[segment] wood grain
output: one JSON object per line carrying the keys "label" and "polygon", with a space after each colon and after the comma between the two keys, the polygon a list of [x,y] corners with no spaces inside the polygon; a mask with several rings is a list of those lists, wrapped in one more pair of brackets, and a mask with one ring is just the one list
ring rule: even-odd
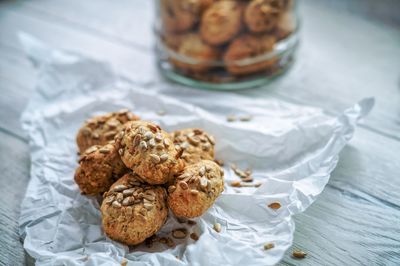
{"label": "wood grain", "polygon": [[[343,1],[311,0],[302,2],[303,34],[298,60],[290,72],[265,89],[250,90],[239,93],[254,97],[274,97],[293,102],[321,107],[331,113],[337,113],[365,96],[376,96],[377,106],[341,154],[339,164],[325,190],[316,202],[306,212],[296,216],[296,229],[294,246],[309,253],[306,259],[300,261],[290,258],[290,249],[281,265],[400,265],[399,245],[400,233],[400,199],[398,195],[400,163],[397,159],[400,148],[400,109],[399,78],[400,60],[395,56],[400,54],[400,29],[397,24],[386,24],[363,17],[366,12],[375,12],[373,18],[381,18],[383,13],[387,15],[387,22],[396,23],[395,12],[387,9],[386,3],[393,0],[374,1],[370,0]],[[157,74],[154,62],[151,27],[153,13],[151,1],[135,0],[112,1],[100,0],[94,4],[90,1],[60,1],[39,0],[35,1],[0,1],[0,168],[3,173],[0,178],[0,265],[23,265],[24,253],[18,241],[17,222],[20,200],[29,177],[29,162],[28,149],[18,122],[20,114],[28,100],[35,81],[35,72],[26,59],[18,42],[17,32],[25,31],[35,35],[53,46],[75,51],[97,59],[110,62],[120,73],[137,81],[150,89],[165,82]],[[400,4],[396,2],[392,4],[393,10]],[[365,8],[361,10],[357,9],[356,4]],[[381,14],[376,10],[385,10]]]}

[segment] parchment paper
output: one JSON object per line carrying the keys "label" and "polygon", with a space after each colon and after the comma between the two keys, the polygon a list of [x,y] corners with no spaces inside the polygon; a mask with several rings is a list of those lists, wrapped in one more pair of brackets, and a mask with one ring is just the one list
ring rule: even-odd
{"label": "parchment paper", "polygon": [[[319,109],[297,105],[275,99],[253,99],[231,93],[216,93],[185,89],[176,89],[170,82],[158,87],[144,86],[137,82],[120,78],[108,64],[89,59],[80,55],[52,49],[26,34],[20,34],[21,41],[29,57],[38,68],[38,81],[35,92],[22,116],[22,125],[29,138],[31,158],[31,179],[22,206],[20,221],[20,233],[28,253],[35,258],[37,265],[118,265],[126,261],[130,265],[272,265],[277,263],[291,245],[295,228],[292,216],[305,210],[322,191],[338,161],[338,154],[351,138],[357,122],[371,110],[374,99],[364,99],[337,117],[329,116]],[[168,131],[189,127],[201,127],[217,139],[216,157],[225,161],[225,191],[205,214],[196,220],[197,225],[186,228],[201,235],[197,243],[190,239],[178,241],[176,248],[168,248],[159,243],[149,249],[143,245],[129,248],[107,238],[102,231],[99,204],[96,198],[81,195],[73,177],[77,162],[75,135],[84,120],[92,116],[126,107],[143,118],[158,123]],[[232,188],[228,183],[239,179],[228,166],[233,162],[241,168],[251,168],[255,179],[264,184],[258,188]],[[171,214],[158,236],[169,236],[172,229],[182,227]],[[229,123],[225,117],[231,114],[238,116],[251,115],[253,119],[247,122],[238,121]],[[277,210],[270,209],[267,205],[277,201],[283,206]],[[219,234],[211,228],[216,221],[222,225],[222,230]],[[263,243],[273,242],[275,247],[267,251],[263,250]],[[166,111],[166,116],[157,115],[159,110]]]}

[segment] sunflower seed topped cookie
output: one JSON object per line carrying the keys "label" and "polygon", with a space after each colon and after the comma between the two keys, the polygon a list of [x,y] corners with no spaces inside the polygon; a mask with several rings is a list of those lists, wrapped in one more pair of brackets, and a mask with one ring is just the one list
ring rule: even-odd
{"label": "sunflower seed topped cookie", "polygon": [[111,186],[108,192],[104,193],[104,198],[101,207],[103,229],[108,236],[112,239],[130,245],[135,245],[141,243],[147,238],[155,234],[162,226],[166,220],[168,212],[166,201],[166,192],[164,188],[160,186],[152,186],[145,183],[136,175],[132,173],[128,173]]}
{"label": "sunflower seed topped cookie", "polygon": [[201,216],[215,201],[217,197],[221,194],[224,188],[224,181],[223,177],[224,173],[221,167],[212,161],[206,160],[199,161],[200,162],[186,166],[182,174],[176,178],[175,182],[168,187],[168,206],[176,216],[190,218]]}
{"label": "sunflower seed topped cookie", "polygon": [[103,146],[97,145],[92,146],[83,153],[79,161],[79,166],[76,170],[74,178],[80,189],[83,194],[92,195],[96,195],[108,190],[111,185],[120,177],[128,171],[126,167],[123,163],[119,155],[115,145],[115,141],[110,141],[109,143]]}
{"label": "sunflower seed topped cookie", "polygon": [[175,175],[182,171],[184,167],[184,161],[180,158],[182,154],[182,150],[178,150],[173,143],[171,136],[157,125],[153,123],[145,121],[134,121],[126,124],[124,130],[115,138],[118,145],[118,151],[124,164],[142,178],[146,182],[150,184],[163,184],[173,179]]}
{"label": "sunflower seed topped cookie", "polygon": [[131,121],[137,120],[140,118],[125,109],[117,112],[114,112],[103,115],[93,117],[87,120],[84,124],[79,130],[77,135],[76,140],[80,153],[84,152],[85,150],[94,145],[103,145],[110,141],[114,139],[114,137],[122,128],[124,123]]}
{"label": "sunflower seed topped cookie", "polygon": [[215,141],[214,137],[205,132],[204,130],[196,128],[187,128],[189,129],[178,130],[171,133],[175,145],[179,145],[184,151],[181,157],[186,163],[191,164],[196,163],[202,160],[214,160],[214,149]]}

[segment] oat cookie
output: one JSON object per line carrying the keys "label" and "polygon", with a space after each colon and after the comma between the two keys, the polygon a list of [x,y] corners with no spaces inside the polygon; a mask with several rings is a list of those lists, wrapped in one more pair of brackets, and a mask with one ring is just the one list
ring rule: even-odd
{"label": "oat cookie", "polygon": [[183,70],[195,72],[203,72],[209,70],[212,66],[215,61],[219,59],[220,53],[218,49],[207,44],[201,39],[199,35],[195,34],[188,34],[183,39],[177,51],[178,54],[185,57],[185,60],[171,58],[171,63]]}
{"label": "oat cookie", "polygon": [[83,153],[79,161],[79,167],[76,169],[74,178],[80,189],[82,194],[95,195],[107,191],[112,184],[120,177],[128,171],[121,159],[116,148],[114,140],[103,146],[97,145],[92,146]]}
{"label": "oat cookie", "polygon": [[184,169],[184,161],[180,158],[182,151],[176,149],[173,143],[171,136],[157,125],[153,123],[145,121],[134,121],[126,124],[125,129],[115,138],[118,145],[118,151],[124,164],[138,175],[145,181],[150,184],[163,184],[171,180],[178,173]]}
{"label": "oat cookie", "polygon": [[287,0],[252,0],[247,6],[244,12],[244,20],[248,28],[253,32],[258,33],[270,31],[276,26],[279,17],[281,13],[284,9],[286,5]]}
{"label": "oat cookie", "polygon": [[277,63],[277,58],[263,59],[253,63],[246,62],[240,61],[244,59],[247,61],[272,51],[274,47],[275,43],[275,37],[271,36],[260,36],[248,34],[245,34],[232,41],[224,55],[224,61],[226,65],[227,70],[231,73],[235,75],[243,75],[250,74],[265,70]]}
{"label": "oat cookie", "polygon": [[139,177],[132,173],[125,175],[112,185],[109,191],[104,194],[104,198],[101,207],[102,221],[104,232],[112,239],[128,245],[135,245],[140,243],[157,232],[166,221],[168,210],[166,202],[166,192],[164,188],[160,186],[151,186],[144,183]]}
{"label": "oat cookie", "polygon": [[139,120],[139,117],[133,114],[127,110],[120,110],[122,111],[109,113],[105,115],[96,116],[90,119],[88,119],[80,129],[77,135],[76,139],[80,154],[85,151],[85,150],[94,145],[103,145],[110,141],[114,139],[114,137],[122,127],[123,124],[129,121]]}
{"label": "oat cookie", "polygon": [[168,187],[168,206],[176,216],[190,218],[201,216],[215,201],[217,197],[221,194],[224,188],[223,170],[215,162],[207,160],[203,160],[198,163],[186,166],[184,171],[181,175],[177,177],[174,183]]}
{"label": "oat cookie", "polygon": [[209,44],[214,45],[220,45],[226,43],[237,35],[241,29],[242,23],[242,18],[243,8],[241,3],[237,1],[227,0],[222,0],[214,3],[203,13],[200,24],[200,33],[203,40]]}
{"label": "oat cookie", "polygon": [[197,21],[200,13],[202,9],[201,1],[197,0],[160,0],[160,13],[163,26],[165,31],[170,32],[181,32],[186,31],[193,27]]}
{"label": "oat cookie", "polygon": [[200,129],[196,128],[189,128],[182,130],[178,130],[171,133],[175,145],[179,145],[184,151],[181,157],[187,164],[191,164],[199,162],[202,160],[214,160],[214,149],[215,141],[214,137],[208,134],[204,131]]}

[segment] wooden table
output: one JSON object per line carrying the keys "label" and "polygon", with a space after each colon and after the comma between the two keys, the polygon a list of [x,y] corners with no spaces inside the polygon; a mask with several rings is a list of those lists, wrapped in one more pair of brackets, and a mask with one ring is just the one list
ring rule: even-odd
{"label": "wooden table", "polygon": [[[323,193],[306,212],[295,217],[297,227],[294,240],[294,247],[308,252],[307,258],[301,261],[291,259],[291,249],[287,252],[282,265],[400,265],[400,45],[400,0],[356,0],[350,1],[304,0],[301,7],[303,20],[302,39],[298,60],[289,73],[266,88],[249,90],[239,93],[254,97],[275,97],[288,101],[320,107],[333,114],[337,113],[365,96],[376,96],[376,106],[368,118],[360,125],[353,139],[340,155],[340,161]],[[150,88],[163,81],[158,78],[154,60],[151,26],[153,15],[152,1],[147,0],[91,1],[63,1],[38,0],[34,1],[0,1],[0,172],[0,265],[20,265],[31,261],[25,253],[19,240],[17,223],[20,203],[29,179],[29,168],[30,164],[27,140],[19,125],[19,117],[27,102],[36,80],[34,68],[26,58],[18,41],[17,32],[24,31],[35,35],[53,46],[79,52],[95,58],[110,61],[118,71]]]}

